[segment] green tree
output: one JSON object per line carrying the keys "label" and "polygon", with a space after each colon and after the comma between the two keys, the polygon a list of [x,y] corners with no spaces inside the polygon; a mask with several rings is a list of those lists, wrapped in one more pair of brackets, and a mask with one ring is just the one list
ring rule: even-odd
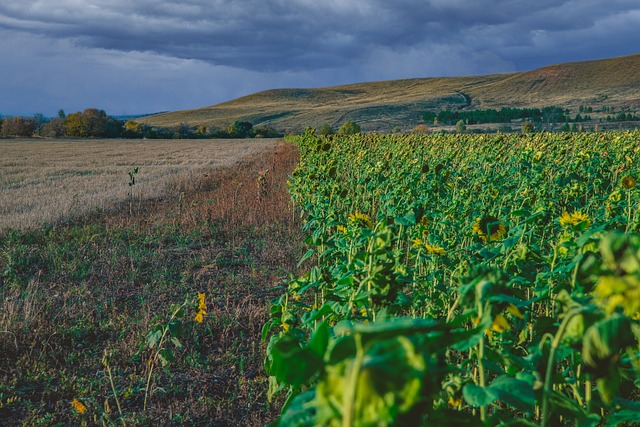
{"label": "green tree", "polygon": [[521,126],[522,133],[529,134],[534,132],[535,130],[533,123],[529,122],[530,121],[526,121],[522,123],[522,128]]}
{"label": "green tree", "polygon": [[323,123],[318,132],[321,135],[331,135],[335,133],[333,129],[328,123]]}
{"label": "green tree", "polygon": [[65,119],[65,128],[67,136],[78,137],[103,137],[107,138],[120,136],[122,127],[121,122],[109,116],[102,110],[92,108],[86,110],[68,115]]}
{"label": "green tree", "polygon": [[253,126],[250,122],[246,121],[235,121],[233,125],[230,126],[229,131],[230,135],[234,137],[243,138],[247,138],[253,135],[252,129],[253,131]]}
{"label": "green tree", "polygon": [[360,125],[352,121],[347,121],[341,125],[338,131],[339,136],[340,135],[352,135],[360,133],[362,132]]}
{"label": "green tree", "polygon": [[455,128],[456,132],[458,133],[462,133],[466,131],[466,126],[464,121],[462,120],[460,120],[456,123]]}

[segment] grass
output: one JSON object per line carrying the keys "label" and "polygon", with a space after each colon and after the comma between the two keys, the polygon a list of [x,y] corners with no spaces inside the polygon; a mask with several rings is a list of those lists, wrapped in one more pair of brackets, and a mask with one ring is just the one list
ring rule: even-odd
{"label": "grass", "polygon": [[[268,303],[295,270],[302,251],[301,225],[292,210],[286,186],[286,178],[299,159],[295,147],[281,142],[262,154],[202,175],[181,196],[140,201],[132,216],[126,207],[83,216],[62,225],[49,225],[25,230],[9,229],[0,233],[0,420],[6,425],[264,425],[279,413],[279,403],[269,404],[266,399],[267,381],[263,372],[264,346],[261,342],[261,328],[268,318]],[[174,360],[164,368],[154,356],[160,348],[149,345],[149,332],[168,323],[184,347],[174,349]],[[169,323],[173,307],[186,302],[180,335],[175,323]],[[207,313],[202,323],[195,322],[197,293],[204,293]],[[266,180],[258,189],[257,176],[267,168]],[[87,409],[84,413],[72,405],[75,398]]]}
{"label": "grass", "polygon": [[159,197],[168,193],[178,196],[183,190],[196,190],[202,176],[214,167],[233,164],[242,156],[260,152],[275,146],[275,140],[180,140],[162,141],[126,140],[0,140],[0,228],[14,228],[23,229],[82,215],[97,209],[106,209],[115,204],[128,202],[130,189],[128,173],[138,166],[133,194],[136,203],[142,199]]}
{"label": "grass", "polygon": [[[527,72],[444,78],[421,78],[353,84],[333,87],[306,89],[275,89],[261,92],[216,105],[197,109],[160,114],[139,119],[143,123],[158,126],[176,126],[182,123],[212,127],[225,128],[236,120],[246,120],[255,125],[268,126],[281,130],[302,131],[309,125],[318,128],[325,122],[337,129],[346,120],[357,120],[365,131],[388,131],[397,126],[407,131],[419,123],[419,116],[423,111],[460,108],[475,109],[511,107],[541,107],[555,105],[571,109],[575,115],[580,105],[626,107],[632,110],[640,106],[636,90],[640,82],[640,54],[618,58],[554,65]],[[463,95],[472,100],[469,107]]]}

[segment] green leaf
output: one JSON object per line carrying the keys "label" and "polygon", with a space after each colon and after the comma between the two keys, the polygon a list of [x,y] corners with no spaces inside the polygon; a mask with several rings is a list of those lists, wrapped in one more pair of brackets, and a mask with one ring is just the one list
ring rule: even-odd
{"label": "green leaf", "polygon": [[323,365],[321,357],[308,348],[302,348],[297,340],[288,334],[280,337],[274,336],[268,348],[270,362],[266,367],[269,374],[274,376],[280,381],[290,385],[297,386],[302,385],[321,369]]}
{"label": "green leaf", "polygon": [[439,324],[435,320],[429,319],[399,318],[395,318],[384,321],[371,323],[363,323],[341,322],[335,326],[335,333],[338,335],[349,333],[358,333],[365,336],[370,335],[386,334],[393,335],[400,334],[423,333],[438,330],[446,329],[447,327]]}
{"label": "green leaf", "polygon": [[615,315],[597,322],[596,322],[587,329],[583,340],[582,355],[586,365],[595,373],[596,377],[602,377],[607,375],[609,371],[609,367],[619,359],[618,355],[628,347],[634,344],[634,336],[631,327],[630,319],[624,316],[619,315]]}
{"label": "green leaf", "polygon": [[305,261],[314,255],[315,251],[313,249],[309,249],[302,257],[299,262],[298,261],[297,267],[300,267],[303,263]]}
{"label": "green leaf", "polygon": [[625,409],[609,415],[607,418],[607,422],[606,427],[614,427],[624,423],[637,423],[640,418],[640,413],[636,410]]}
{"label": "green leaf", "polygon": [[[604,377],[597,378],[596,383],[598,391],[604,403],[609,404],[617,393],[621,383],[621,376],[619,371],[617,367],[611,366],[609,369],[609,374]],[[640,420],[640,413],[638,417]]]}
{"label": "green leaf", "polygon": [[412,209],[403,217],[396,217],[394,221],[396,224],[404,226],[411,226],[416,224],[416,218],[415,213]]}
{"label": "green leaf", "polygon": [[323,321],[317,328],[314,332],[309,343],[305,346],[315,354],[321,358],[323,358],[329,343],[330,333],[330,329],[326,321]]}
{"label": "green leaf", "polygon": [[282,416],[273,423],[268,426],[279,426],[286,427],[290,426],[311,427],[316,425],[315,420],[315,412],[314,407],[312,404],[315,397],[315,390],[313,390],[298,394],[298,395],[293,398],[283,410]]}
{"label": "green leaf", "polygon": [[171,349],[163,349],[159,352],[158,357],[163,367],[169,365],[169,364],[174,362],[174,357],[173,353]]}
{"label": "green leaf", "polygon": [[473,407],[478,407],[485,406],[493,402],[498,399],[498,395],[492,390],[488,388],[484,388],[473,384],[466,384],[463,388],[463,397],[466,402]]}
{"label": "green leaf", "polygon": [[184,334],[184,328],[183,323],[179,320],[174,320],[168,324],[169,331],[172,336],[176,338],[181,338]]}
{"label": "green leaf", "polygon": [[162,337],[163,331],[163,330],[162,326],[158,326],[148,333],[146,340],[147,344],[150,348],[154,348],[154,347]]}
{"label": "green leaf", "polygon": [[530,413],[533,411],[535,404],[535,395],[532,386],[527,382],[504,375],[502,375],[493,381],[489,388],[492,392],[496,394],[500,400],[516,409]]}

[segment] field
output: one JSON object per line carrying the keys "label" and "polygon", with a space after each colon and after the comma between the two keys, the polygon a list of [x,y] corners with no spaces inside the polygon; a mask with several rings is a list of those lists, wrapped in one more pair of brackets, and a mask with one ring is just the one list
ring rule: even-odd
{"label": "field", "polygon": [[[121,204],[68,221],[25,230],[9,229],[0,234],[0,418],[9,425],[250,425],[311,426],[425,425],[506,426],[637,426],[640,407],[640,132],[498,134],[317,136],[312,129],[230,166],[197,173],[199,178],[163,197],[137,199],[132,209],[124,195]],[[130,177],[124,168],[124,189]]]}
{"label": "field", "polygon": [[308,267],[273,304],[265,337],[271,334],[265,366],[271,377],[270,395],[289,397],[278,425],[358,426],[362,425],[585,426],[638,425],[640,410],[640,229],[638,176],[640,161],[640,134],[625,132],[471,136],[465,135],[404,136],[371,134],[348,137],[320,137],[308,132],[294,140],[301,150],[301,161],[290,182],[292,198],[305,212],[308,250],[303,257]]}
{"label": "field", "polygon": [[[0,230],[0,425],[72,425],[264,425],[276,416],[282,402],[267,403],[267,379],[263,372],[264,347],[259,334],[268,317],[270,302],[286,282],[302,253],[301,227],[292,207],[285,182],[299,160],[296,148],[281,141],[197,141],[81,141],[76,142],[2,141],[3,180],[10,176],[22,190],[3,202],[3,218],[12,217],[18,228]],[[97,193],[82,200],[82,204],[96,203],[101,209],[67,218],[68,208],[59,208],[57,199],[87,192],[90,187]],[[6,211],[18,203],[58,209],[54,216],[32,216],[28,223]],[[128,171],[137,166],[134,209],[128,208]],[[66,178],[64,187],[52,182],[37,193],[42,177]],[[45,193],[50,207],[32,196]],[[12,187],[4,181],[3,194]],[[93,174],[78,174],[78,171],[97,171]]]}
{"label": "field", "polygon": [[[183,191],[196,189],[203,175],[215,167],[232,165],[242,157],[259,153],[274,148],[276,140],[180,140],[163,141],[125,140],[0,140],[0,229],[6,227],[23,229],[74,217],[99,209],[104,209],[127,202],[131,190],[136,203],[143,199],[154,198],[169,194],[177,200]],[[129,186],[130,179],[129,175],[136,167],[139,171],[134,175],[135,185]]]}

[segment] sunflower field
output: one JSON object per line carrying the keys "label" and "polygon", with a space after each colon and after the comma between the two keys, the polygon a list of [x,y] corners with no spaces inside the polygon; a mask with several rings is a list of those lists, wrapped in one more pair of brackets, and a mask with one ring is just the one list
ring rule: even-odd
{"label": "sunflower field", "polygon": [[293,202],[305,214],[308,251],[301,260],[307,273],[290,281],[287,289],[271,308],[271,319],[264,327],[262,338],[269,341],[265,366],[270,378],[269,396],[284,395],[287,399],[276,425],[366,426],[370,425],[543,426],[609,426],[640,425],[640,228],[639,204],[640,132],[466,135],[389,135],[319,136],[312,129],[294,139],[302,158],[289,183]]}

